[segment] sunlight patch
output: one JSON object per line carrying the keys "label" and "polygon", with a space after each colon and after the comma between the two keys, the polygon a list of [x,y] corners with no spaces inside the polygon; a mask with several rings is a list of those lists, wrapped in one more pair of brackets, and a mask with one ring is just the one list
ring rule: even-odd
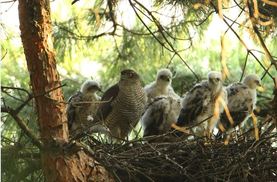
{"label": "sunlight patch", "polygon": [[87,77],[99,80],[100,79],[99,72],[101,69],[102,68],[102,64],[95,61],[93,61],[86,59],[88,60],[85,60],[81,61],[80,66],[80,73],[85,77]]}

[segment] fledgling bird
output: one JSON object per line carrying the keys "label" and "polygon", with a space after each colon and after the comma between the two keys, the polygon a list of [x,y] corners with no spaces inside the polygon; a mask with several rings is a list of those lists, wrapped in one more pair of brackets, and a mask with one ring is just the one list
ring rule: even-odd
{"label": "fledgling bird", "polygon": [[93,120],[94,117],[96,113],[98,105],[93,102],[101,100],[100,99],[96,92],[101,90],[99,85],[96,81],[90,80],[86,80],[82,85],[80,91],[70,97],[68,101],[68,105],[66,110],[68,122],[68,127],[71,133],[73,132],[75,133],[78,131],[82,130],[89,122],[89,120]]}
{"label": "fledgling bird", "polygon": [[144,111],[146,103],[146,96],[142,86],[140,78],[138,74],[134,70],[126,69],[121,72],[121,76],[119,82],[113,86],[108,89],[104,94],[101,100],[103,103],[100,104],[97,113],[97,120],[104,123],[109,129],[112,136],[123,139],[128,136],[132,128],[134,128],[138,122],[141,116]]}
{"label": "fledgling bird", "polygon": [[159,96],[154,99],[147,107],[146,111],[142,117],[141,122],[143,129],[144,133],[143,136],[160,135],[170,131],[171,127],[171,124],[176,122],[181,109],[181,104],[180,99],[177,99],[170,96]]}
{"label": "fledgling bird", "polygon": [[177,99],[181,98],[174,92],[174,90],[171,85],[172,79],[172,74],[170,70],[168,69],[160,69],[157,73],[156,80],[153,82],[145,86],[144,89],[148,98],[147,104],[154,100],[155,97],[163,95],[166,96],[170,96]]}
{"label": "fledgling bird", "polygon": [[227,99],[227,93],[222,84],[222,77],[221,73],[214,71],[208,72],[208,80],[205,80],[197,84],[190,90],[188,92],[185,96],[182,102],[182,108],[178,117],[176,125],[183,127],[202,122],[199,126],[195,128],[195,134],[199,136],[210,136],[213,129],[216,125],[219,119],[220,114],[224,109],[224,104],[228,102]]}
{"label": "fledgling bird", "polygon": [[256,107],[256,88],[261,85],[261,81],[258,76],[254,74],[250,74],[244,78],[242,82],[232,84],[227,87],[228,99],[228,103],[227,107],[229,111],[230,115],[229,117],[225,111],[221,115],[219,124],[219,128],[221,128],[219,131],[219,135],[220,135],[222,131],[220,130],[228,130],[235,127],[247,119]]}

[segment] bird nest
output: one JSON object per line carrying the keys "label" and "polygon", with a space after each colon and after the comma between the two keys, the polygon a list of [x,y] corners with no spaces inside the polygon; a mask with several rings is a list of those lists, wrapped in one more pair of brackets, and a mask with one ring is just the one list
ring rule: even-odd
{"label": "bird nest", "polygon": [[203,138],[199,138],[188,135],[184,135],[180,137],[173,137],[172,132],[162,135],[143,138],[138,138],[130,141],[116,142],[116,144],[99,142],[95,137],[87,136],[82,139],[82,145],[85,151],[91,155],[108,170],[112,173],[117,181],[205,181],[273,181],[277,179],[277,135],[275,125],[272,121],[271,125],[262,131],[259,140],[255,139],[252,134],[254,129],[252,129],[226,144],[222,141],[210,140]]}

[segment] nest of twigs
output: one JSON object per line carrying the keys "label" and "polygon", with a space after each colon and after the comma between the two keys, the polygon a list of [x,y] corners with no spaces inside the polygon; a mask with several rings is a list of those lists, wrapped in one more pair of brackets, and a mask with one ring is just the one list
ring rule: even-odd
{"label": "nest of twigs", "polygon": [[[262,131],[259,140],[255,140],[250,131],[239,136],[239,138],[231,140],[226,146],[222,140],[208,140],[204,138],[199,138],[186,135],[179,137],[173,137],[172,132],[161,136],[155,136],[142,139],[138,139],[130,141],[125,141],[120,144],[110,144],[98,142],[94,137],[84,137],[83,142],[87,145],[86,151],[88,152],[112,173],[117,181],[182,181],[272,181],[276,181],[277,177],[277,153],[276,149],[277,136],[275,126],[272,122],[271,125]],[[170,141],[165,142],[164,138],[171,138]]]}

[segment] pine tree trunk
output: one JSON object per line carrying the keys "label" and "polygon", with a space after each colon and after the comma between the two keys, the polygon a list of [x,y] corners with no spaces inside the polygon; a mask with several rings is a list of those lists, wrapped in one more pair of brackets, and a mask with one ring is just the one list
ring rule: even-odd
{"label": "pine tree trunk", "polygon": [[112,179],[108,172],[93,159],[83,151],[79,151],[72,154],[65,153],[62,149],[62,146],[68,142],[68,133],[67,122],[65,112],[65,106],[63,94],[61,88],[59,88],[61,84],[56,67],[56,60],[51,38],[52,28],[50,14],[50,4],[49,0],[19,0],[19,14],[21,37],[23,43],[24,51],[30,76],[32,90],[35,97],[36,106],[39,120],[40,136],[45,146],[41,152],[42,154],[42,161],[44,174],[47,181],[112,181]]}

